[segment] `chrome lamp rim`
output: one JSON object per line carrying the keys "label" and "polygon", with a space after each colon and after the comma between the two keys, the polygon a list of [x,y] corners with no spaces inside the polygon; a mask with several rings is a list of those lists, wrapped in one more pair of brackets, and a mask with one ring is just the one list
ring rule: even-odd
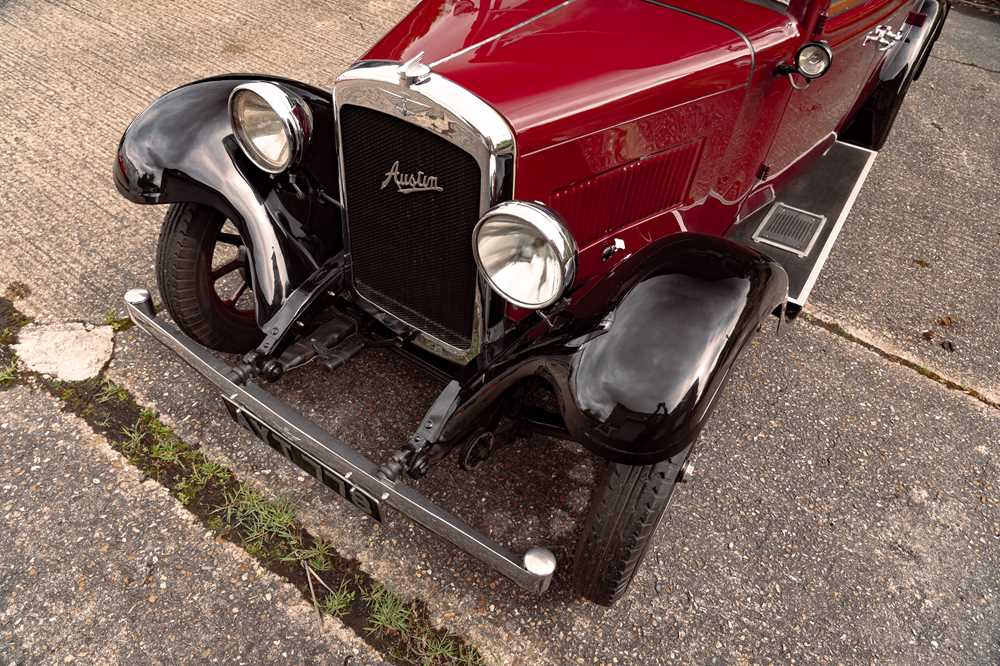
{"label": "chrome lamp rim", "polygon": [[[809,41],[799,47],[796,51],[794,59],[795,68],[798,74],[810,81],[820,78],[828,72],[832,65],[834,55],[832,49],[826,42],[820,41]],[[799,65],[800,56],[807,48],[818,48],[825,53],[827,65],[820,73],[813,75],[805,73]]]}
{"label": "chrome lamp rim", "polygon": [[[298,95],[275,83],[263,81],[252,81],[235,86],[229,95],[228,104],[231,124],[235,138],[246,156],[256,166],[263,171],[274,174],[282,173],[302,160],[313,130],[313,116],[309,105]],[[289,142],[289,159],[278,167],[261,160],[250,139],[246,136],[242,125],[235,113],[234,100],[244,90],[257,95],[267,103],[279,118]]]}
{"label": "chrome lamp rim", "polygon": [[[533,310],[540,310],[550,306],[559,300],[574,280],[576,272],[576,260],[578,249],[574,238],[556,212],[544,205],[536,202],[514,200],[498,204],[485,213],[476,225],[472,235],[473,255],[480,273],[496,293],[515,306]],[[516,218],[535,228],[546,240],[555,251],[562,270],[562,283],[554,296],[542,303],[528,303],[512,297],[497,285],[482,263],[478,248],[480,232],[485,224],[499,216]]]}

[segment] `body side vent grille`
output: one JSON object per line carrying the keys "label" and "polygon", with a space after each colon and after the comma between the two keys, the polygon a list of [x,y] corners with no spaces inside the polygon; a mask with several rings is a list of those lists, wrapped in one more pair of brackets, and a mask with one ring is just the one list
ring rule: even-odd
{"label": "body side vent grille", "polygon": [[699,140],[676,146],[642,159],[637,160],[556,191],[551,198],[551,206],[568,221],[580,246],[585,246],[622,227],[668,209],[681,205],[689,189],[692,176],[702,142]]}

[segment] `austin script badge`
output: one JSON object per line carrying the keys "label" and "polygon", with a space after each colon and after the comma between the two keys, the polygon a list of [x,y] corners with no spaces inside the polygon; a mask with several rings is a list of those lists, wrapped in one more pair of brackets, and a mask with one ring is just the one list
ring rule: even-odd
{"label": "austin script badge", "polygon": [[443,192],[444,188],[439,186],[437,177],[425,175],[423,171],[417,171],[416,174],[400,172],[398,159],[393,164],[389,171],[386,172],[385,177],[381,185],[381,189],[385,189],[391,182],[395,182],[398,192],[404,194],[431,191]]}

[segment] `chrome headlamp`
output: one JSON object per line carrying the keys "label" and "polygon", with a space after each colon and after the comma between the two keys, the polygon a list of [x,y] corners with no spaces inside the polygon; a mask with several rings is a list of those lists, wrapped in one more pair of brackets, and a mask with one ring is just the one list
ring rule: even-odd
{"label": "chrome headlamp", "polygon": [[539,204],[515,201],[500,204],[487,211],[473,231],[473,248],[476,261],[481,271],[495,291],[513,304],[530,309],[541,309],[554,303],[571,283],[575,274],[577,249],[574,240],[555,212]]}
{"label": "chrome headlamp", "polygon": [[301,159],[312,132],[313,122],[311,110],[307,103],[299,96],[274,83],[257,81],[242,84],[233,89],[229,99],[229,106],[232,128],[239,144],[250,160],[261,169],[270,173],[280,173]]}
{"label": "chrome headlamp", "polygon": [[795,57],[795,67],[798,73],[805,78],[810,80],[822,77],[830,68],[833,57],[833,53],[830,47],[822,42],[808,42],[799,48]]}

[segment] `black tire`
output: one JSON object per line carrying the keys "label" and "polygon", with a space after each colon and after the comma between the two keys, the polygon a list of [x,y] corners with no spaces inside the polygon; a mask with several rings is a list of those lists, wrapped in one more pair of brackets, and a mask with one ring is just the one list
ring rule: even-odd
{"label": "black tire", "polygon": [[[222,232],[227,218],[213,209],[199,204],[183,203],[170,206],[163,222],[156,255],[157,280],[163,301],[172,318],[187,335],[208,348],[229,353],[243,353],[256,347],[264,337],[256,323],[252,294],[248,295],[249,270],[244,243],[237,233]],[[242,280],[242,291],[228,300],[219,295],[217,283],[224,278]],[[219,243],[235,247],[235,256],[223,266],[212,268]]]}
{"label": "black tire", "polygon": [[647,551],[656,528],[668,506],[687,455],[686,451],[674,458],[651,465],[634,466],[605,462],[593,491],[588,516],[578,541],[574,563],[574,583],[579,594],[597,604],[611,606],[625,594]]}

